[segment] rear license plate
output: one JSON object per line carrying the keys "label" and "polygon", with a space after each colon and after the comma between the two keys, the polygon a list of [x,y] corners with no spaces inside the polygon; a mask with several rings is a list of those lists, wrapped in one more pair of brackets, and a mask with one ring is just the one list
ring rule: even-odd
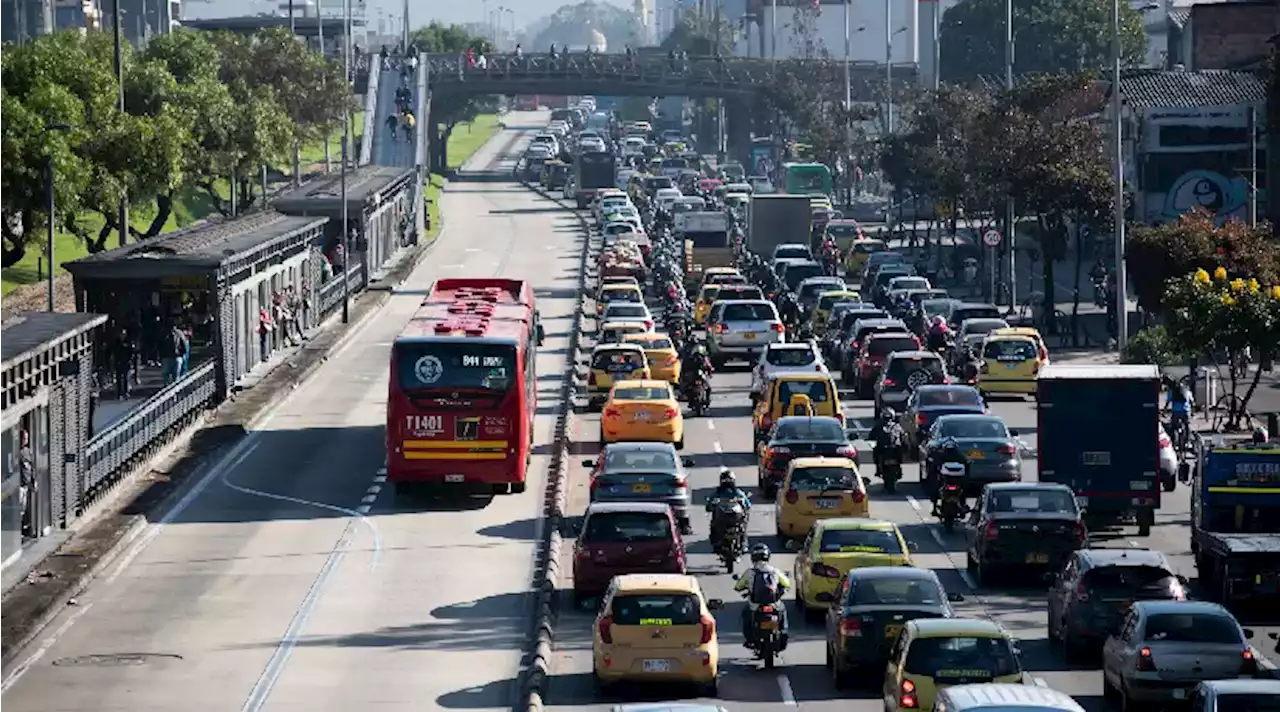
{"label": "rear license plate", "polygon": [[643,660],[643,670],[647,673],[664,673],[670,671],[670,662],[664,659],[662,660]]}
{"label": "rear license plate", "polygon": [[446,474],[444,478],[445,482],[452,483],[460,483],[465,481],[465,475],[461,474]]}
{"label": "rear license plate", "polygon": [[818,499],[813,501],[814,507],[818,509],[835,509],[841,501],[837,499]]}
{"label": "rear license plate", "polygon": [[1049,560],[1048,554],[1038,553],[1034,553],[1026,555],[1026,563],[1031,564],[1047,564]]}
{"label": "rear license plate", "polygon": [[973,459],[985,459],[985,452],[978,450],[972,450],[968,452],[968,458]]}
{"label": "rear license plate", "polygon": [[759,622],[759,628],[763,630],[773,630],[777,628],[777,622],[771,619],[766,620]]}
{"label": "rear license plate", "polygon": [[639,412],[634,414],[633,419],[639,421],[647,421],[651,419],[651,414],[647,412]]}
{"label": "rear license plate", "polygon": [[884,636],[887,638],[894,639],[900,636],[902,629],[902,624],[890,624],[885,626],[884,631]]}
{"label": "rear license plate", "polygon": [[632,489],[633,493],[642,493],[646,494],[652,492],[652,488],[650,484],[633,484]]}
{"label": "rear license plate", "polygon": [[756,339],[756,334],[753,332],[747,332],[743,334],[743,340],[752,341]]}

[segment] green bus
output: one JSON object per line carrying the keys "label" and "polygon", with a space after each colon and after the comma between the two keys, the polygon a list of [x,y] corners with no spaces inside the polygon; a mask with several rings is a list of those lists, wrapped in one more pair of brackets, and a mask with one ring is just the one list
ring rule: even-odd
{"label": "green bus", "polygon": [[833,193],[833,179],[830,169],[825,165],[818,163],[784,163],[783,168],[783,184],[780,191],[787,194],[811,195],[820,193],[829,196]]}

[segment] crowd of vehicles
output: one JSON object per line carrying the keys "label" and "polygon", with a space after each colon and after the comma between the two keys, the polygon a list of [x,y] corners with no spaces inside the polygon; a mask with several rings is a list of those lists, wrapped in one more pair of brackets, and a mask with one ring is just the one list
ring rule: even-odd
{"label": "crowd of vehicles", "polygon": [[[745,599],[742,638],[763,668],[773,668],[789,644],[788,608],[825,631],[826,665],[836,686],[880,689],[886,710],[1083,710],[1071,697],[1030,680],[1015,636],[995,620],[961,616],[952,605],[965,601],[927,568],[918,568],[899,524],[872,516],[873,481],[893,494],[908,461],[917,461],[933,518],[963,539],[968,573],[980,587],[1030,575],[1049,581],[1047,626],[1067,657],[1100,656],[1106,694],[1126,710],[1142,704],[1226,704],[1242,695],[1280,695],[1277,682],[1247,680],[1260,672],[1250,637],[1224,604],[1246,591],[1275,595],[1275,558],[1248,557],[1276,539],[1273,496],[1280,450],[1208,448],[1192,474],[1201,512],[1196,540],[1203,571],[1223,557],[1221,603],[1190,600],[1189,584],[1158,551],[1094,547],[1089,533],[1098,522],[1133,521],[1144,536],[1174,478],[1162,461],[1166,436],[1160,416],[1161,381],[1156,367],[1055,365],[1038,331],[1008,323],[995,306],[955,299],[889,246],[841,249],[829,229],[830,204],[807,194],[760,195],[682,154],[679,140],[641,123],[612,123],[621,139],[608,144],[617,170],[612,186],[595,187],[585,202],[601,244],[589,281],[597,321],[584,389],[589,407],[600,412],[600,456],[588,461],[590,501],[573,543],[574,601],[597,604],[592,643],[593,676],[603,690],[628,681],[692,683],[715,697],[722,661],[716,616],[725,601],[706,597],[700,577],[689,573],[686,541],[704,504],[711,548]],[[771,568],[768,547],[746,535],[754,504],[727,470],[715,492],[699,504],[689,486],[685,420],[703,415],[711,400],[714,373],[738,361],[748,365],[759,498],[772,507],[776,538],[797,552],[790,576]],[[1026,445],[988,405],[996,398],[1032,399],[1038,408],[1038,480],[1021,479]],[[874,403],[875,423],[870,433],[856,431],[842,409],[842,390]],[[860,463],[857,440],[871,441],[870,473]],[[1224,507],[1232,507],[1241,536],[1226,533]],[[647,162],[644,151],[659,141],[661,159]],[[776,595],[760,600],[760,580]]]}

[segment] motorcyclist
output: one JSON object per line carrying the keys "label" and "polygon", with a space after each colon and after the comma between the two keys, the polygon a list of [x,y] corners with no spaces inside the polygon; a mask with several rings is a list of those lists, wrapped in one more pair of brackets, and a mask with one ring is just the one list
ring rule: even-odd
{"label": "motorcyclist", "polygon": [[1193,402],[1193,395],[1185,385],[1170,378],[1165,378],[1166,386],[1166,401],[1170,408],[1171,414],[1170,424],[1171,430],[1174,434],[1190,432],[1190,419]]}
{"label": "motorcyclist", "polygon": [[947,484],[958,485],[961,493],[960,510],[961,517],[967,513],[968,507],[963,495],[967,474],[967,467],[959,462],[946,462],[940,465],[938,486],[935,490],[934,516],[941,516],[941,507],[940,503],[942,499],[941,491]]}
{"label": "motorcyclist", "polygon": [[884,454],[889,450],[901,444],[893,442],[894,426],[897,420],[897,413],[893,408],[887,407],[881,411],[881,416],[868,435],[868,439],[873,442],[873,461],[878,471]]}
{"label": "motorcyclist", "polygon": [[[738,487],[735,474],[726,467],[721,470],[718,486],[710,495],[707,500],[705,506],[706,511],[713,513],[710,528],[711,532],[710,539],[713,543],[720,540],[723,529],[728,523],[721,520],[715,515],[717,502],[726,500],[739,502],[744,510],[749,512],[751,508],[751,502],[747,493]],[[741,533],[740,550],[745,550],[747,543],[746,527],[743,525]]]}
{"label": "motorcyclist", "polygon": [[[754,641],[753,613],[762,605],[774,605],[779,615],[780,639],[779,650],[785,649],[788,641],[788,616],[783,598],[788,591],[792,589],[792,583],[786,574],[769,563],[771,553],[767,545],[761,543],[753,546],[750,553],[752,564],[737,581],[734,587],[736,591],[745,593],[747,597],[747,605],[743,607],[742,620],[744,638],[748,647],[753,647]],[[773,601],[754,601],[752,595],[754,578],[765,572],[772,573],[778,582],[777,598]]]}
{"label": "motorcyclist", "polygon": [[1262,445],[1268,443],[1270,439],[1269,433],[1265,427],[1258,425],[1253,431],[1251,440],[1253,445]]}
{"label": "motorcyclist", "polygon": [[[967,459],[961,451],[959,444],[954,438],[947,438],[942,441],[935,457],[940,472],[942,467],[950,463],[958,463],[964,467],[966,475],[968,466]],[[938,481],[925,482],[926,489],[929,491],[933,508],[932,512],[934,517],[939,514],[939,492],[942,484]],[[932,481],[931,473],[925,473]]]}
{"label": "motorcyclist", "polygon": [[940,315],[934,315],[930,320],[926,335],[927,347],[929,350],[938,351],[947,347],[950,343],[953,335],[951,330],[945,319]]}
{"label": "motorcyclist", "polygon": [[796,326],[800,321],[801,312],[798,300],[794,293],[788,291],[783,294],[780,299],[779,309],[782,322],[788,326]]}
{"label": "motorcyclist", "polygon": [[685,352],[681,354],[681,391],[687,400],[692,391],[693,387],[701,381],[709,384],[710,378],[713,371],[713,367],[704,345],[699,341],[691,339],[686,342]]}

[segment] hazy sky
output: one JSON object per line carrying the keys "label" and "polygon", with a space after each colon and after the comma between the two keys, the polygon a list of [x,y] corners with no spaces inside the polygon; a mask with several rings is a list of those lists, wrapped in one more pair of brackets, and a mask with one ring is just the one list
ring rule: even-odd
{"label": "hazy sky", "polygon": [[[413,27],[427,24],[433,20],[449,23],[482,22],[485,16],[485,7],[492,9],[503,6],[514,10],[517,29],[521,28],[567,4],[576,4],[565,0],[446,0],[409,0],[411,23]],[[288,0],[208,0],[202,3],[185,0],[183,16],[194,19],[230,17],[269,13]],[[370,25],[375,24],[379,11],[398,17],[403,13],[404,0],[366,0]],[[631,8],[630,0],[598,0],[596,1]],[[341,7],[341,0],[325,0],[325,7]],[[294,0],[300,4],[304,0]]]}

